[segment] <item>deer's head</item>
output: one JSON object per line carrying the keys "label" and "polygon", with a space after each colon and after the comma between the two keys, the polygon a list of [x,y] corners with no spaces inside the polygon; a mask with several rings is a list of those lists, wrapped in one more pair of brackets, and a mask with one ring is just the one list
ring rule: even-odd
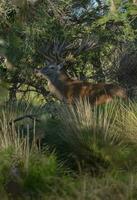
{"label": "deer's head", "polygon": [[50,64],[45,67],[41,69],[36,69],[35,71],[36,75],[43,77],[41,78],[46,78],[52,80],[59,76],[63,67],[63,64],[59,64],[53,63],[54,64]]}

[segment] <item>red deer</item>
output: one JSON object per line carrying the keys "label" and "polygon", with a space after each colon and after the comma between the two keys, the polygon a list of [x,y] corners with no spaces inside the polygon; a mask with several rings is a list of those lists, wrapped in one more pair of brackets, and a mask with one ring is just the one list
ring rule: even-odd
{"label": "red deer", "polygon": [[93,105],[97,105],[106,103],[111,101],[116,97],[126,98],[126,93],[124,89],[119,86],[115,84],[98,83],[96,84],[85,81],[74,80],[69,77],[65,72],[62,65],[52,64],[50,64],[50,65],[40,70],[36,70],[37,74],[48,80],[48,85],[50,92],[54,95],[60,100],[66,102],[70,104],[74,103],[75,100],[81,98],[88,98],[89,102]]}

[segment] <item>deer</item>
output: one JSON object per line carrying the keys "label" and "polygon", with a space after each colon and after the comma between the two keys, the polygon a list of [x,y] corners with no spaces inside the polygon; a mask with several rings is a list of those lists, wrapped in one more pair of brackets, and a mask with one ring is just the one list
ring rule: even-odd
{"label": "deer", "polygon": [[36,75],[39,76],[48,81],[48,85],[50,93],[61,101],[65,102],[69,104],[73,104],[76,100],[81,99],[88,99],[90,104],[93,105],[98,105],[110,102],[116,97],[118,97],[126,99],[127,95],[125,89],[120,86],[116,84],[110,83],[92,83],[87,81],[75,80],[68,75],[64,69],[64,65],[67,61],[63,57],[67,58],[68,57],[68,53],[74,56],[78,56],[81,52],[86,52],[90,50],[92,50],[97,47],[97,41],[88,37],[90,38],[81,39],[77,39],[71,43],[67,43],[64,41],[60,44],[58,40],[57,41],[55,40],[52,44],[46,43],[46,48],[42,49],[41,55],[43,55],[47,62],[47,66],[46,66],[41,69],[36,69],[35,72]]}
{"label": "deer", "polygon": [[90,104],[93,105],[97,105],[104,104],[110,102],[116,97],[118,97],[126,99],[127,97],[125,89],[120,86],[116,84],[110,83],[93,83],[86,81],[75,80],[69,77],[69,76],[65,71],[63,68],[63,64],[59,64],[53,63],[39,70],[39,69],[36,70],[36,74],[42,78],[47,80],[48,82],[48,86],[51,93],[61,101],[66,102],[64,103],[72,104],[78,99],[88,99]]}

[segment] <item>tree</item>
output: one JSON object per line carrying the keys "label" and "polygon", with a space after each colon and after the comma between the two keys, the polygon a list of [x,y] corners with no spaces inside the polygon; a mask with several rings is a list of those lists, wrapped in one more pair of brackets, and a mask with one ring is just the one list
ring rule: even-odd
{"label": "tree", "polygon": [[[0,44],[0,56],[6,58],[6,63],[1,63],[1,79],[9,84],[9,92],[10,98],[15,99],[18,93],[26,94],[27,92],[34,91],[47,99],[49,93],[47,89],[45,81],[37,79],[34,74],[34,69],[38,67],[43,67],[47,61],[52,62],[63,62],[68,72],[82,79],[86,79],[89,78],[97,82],[102,81],[118,81],[117,74],[121,56],[131,49],[135,49],[136,35],[136,16],[135,11],[136,9],[133,3],[116,1],[97,1],[81,0],[57,1],[47,0],[27,1],[23,0],[21,4],[16,5],[20,1],[3,1],[0,3],[1,7],[0,15],[1,19],[0,26],[1,40],[4,44]],[[116,56],[119,61],[115,62]]]}

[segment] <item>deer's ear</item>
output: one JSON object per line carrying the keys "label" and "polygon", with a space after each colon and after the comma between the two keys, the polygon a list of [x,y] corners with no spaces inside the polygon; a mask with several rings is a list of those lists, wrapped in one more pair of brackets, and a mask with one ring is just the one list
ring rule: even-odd
{"label": "deer's ear", "polygon": [[46,60],[45,65],[48,65],[46,66],[50,65],[50,62],[48,60]]}
{"label": "deer's ear", "polygon": [[63,68],[63,64],[62,63],[58,65],[57,66],[58,70],[61,70]]}

